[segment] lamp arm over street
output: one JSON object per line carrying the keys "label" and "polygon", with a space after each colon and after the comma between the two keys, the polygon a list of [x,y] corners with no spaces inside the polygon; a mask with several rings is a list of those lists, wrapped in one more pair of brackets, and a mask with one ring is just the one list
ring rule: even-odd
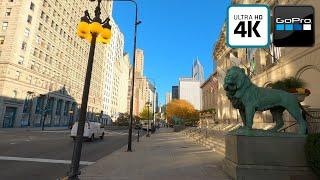
{"label": "lamp arm over street", "polygon": [[140,23],[141,25],[141,21],[138,21],[138,6],[135,0],[107,0],[105,1],[123,2],[132,2],[135,6],[135,13],[134,32],[134,39],[133,56],[133,60],[132,79],[131,90],[130,109],[130,120],[129,125],[128,142],[127,151],[130,152],[132,151],[132,132],[133,114],[133,105],[134,98],[135,73],[135,66],[136,48],[136,43],[137,27]]}

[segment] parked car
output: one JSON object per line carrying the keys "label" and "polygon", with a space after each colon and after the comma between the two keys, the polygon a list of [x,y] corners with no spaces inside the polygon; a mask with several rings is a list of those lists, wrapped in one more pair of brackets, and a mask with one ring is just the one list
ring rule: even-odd
{"label": "parked car", "polygon": [[[105,138],[104,137],[104,125],[100,124],[102,123],[95,122],[91,122],[87,121],[86,123],[85,121],[85,126],[83,136],[86,139],[92,141],[94,141],[94,139],[99,137],[101,139]],[[72,127],[71,131],[71,135],[70,135],[75,141],[76,134],[77,136],[78,122],[75,122]]]}
{"label": "parked car", "polygon": [[[143,130],[147,130],[149,126],[149,131],[151,131],[153,126],[153,120],[148,120],[150,121],[146,120],[141,120],[142,128]],[[149,121],[149,125],[148,127],[148,123]]]}

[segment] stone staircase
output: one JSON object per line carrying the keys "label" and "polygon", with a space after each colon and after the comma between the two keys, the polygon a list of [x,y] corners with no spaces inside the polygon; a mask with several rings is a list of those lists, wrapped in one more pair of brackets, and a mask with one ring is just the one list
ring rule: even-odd
{"label": "stone staircase", "polygon": [[210,149],[215,152],[225,155],[225,139],[224,137],[227,132],[239,127],[242,124],[238,123],[240,124],[219,124],[209,128],[189,128],[185,129],[182,133],[183,133],[188,137],[193,140],[197,143]]}

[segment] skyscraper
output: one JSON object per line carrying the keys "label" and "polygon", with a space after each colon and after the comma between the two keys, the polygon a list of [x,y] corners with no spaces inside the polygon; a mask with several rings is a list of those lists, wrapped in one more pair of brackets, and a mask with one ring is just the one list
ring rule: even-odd
{"label": "skyscraper", "polygon": [[200,62],[197,56],[197,59],[194,61],[192,69],[192,78],[195,80],[200,81],[198,82],[203,83],[205,79],[204,78],[204,74],[203,67]]}
{"label": "skyscraper", "polygon": [[107,47],[107,57],[104,62],[104,72],[105,74],[103,94],[103,110],[105,114],[112,115],[118,112],[118,102],[119,102],[118,98],[119,94],[118,95],[120,81],[118,80],[122,73],[127,73],[127,68],[120,67],[124,60],[123,61],[124,40],[124,36],[120,29],[112,17],[110,23],[112,27],[112,35],[110,43]]}
{"label": "skyscraper", "polygon": [[135,71],[136,73],[139,77],[143,77],[144,73],[144,53],[142,49],[136,49],[135,67]]}
{"label": "skyscraper", "polygon": [[166,103],[165,101],[166,105],[172,101],[172,93],[171,92],[167,92],[166,95]]}
{"label": "skyscraper", "polygon": [[177,99],[179,99],[179,86],[172,86],[172,100]]}

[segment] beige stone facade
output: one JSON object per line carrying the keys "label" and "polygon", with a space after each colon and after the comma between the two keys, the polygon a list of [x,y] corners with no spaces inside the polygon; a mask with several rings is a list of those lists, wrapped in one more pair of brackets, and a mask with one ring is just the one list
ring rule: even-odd
{"label": "beige stone facade", "polygon": [[203,128],[211,127],[214,125],[215,121],[215,111],[217,108],[217,98],[216,93],[217,95],[218,86],[217,73],[213,73],[215,74],[210,75],[208,79],[201,85],[201,100],[202,98],[201,104],[200,121],[199,123],[200,127],[205,127]]}
{"label": "beige stone facade", "polygon": [[[213,58],[217,64],[217,75],[219,80],[217,94],[217,117],[220,121],[227,122],[238,122],[240,118],[238,113],[231,105],[228,100],[222,87],[223,81],[223,76],[228,68],[234,65],[240,66],[246,69],[252,80],[255,84],[261,87],[266,87],[271,83],[284,78],[291,77],[295,77],[300,78],[307,83],[307,88],[311,90],[311,94],[302,104],[309,107],[310,111],[316,110],[320,108],[320,89],[318,76],[320,76],[320,63],[319,59],[320,53],[320,23],[315,23],[316,28],[315,39],[315,43],[313,47],[303,48],[280,48],[274,47],[271,43],[270,47],[262,49],[232,49],[227,47],[225,42],[226,34],[225,24],[214,49]],[[277,4],[286,5],[290,4],[297,5],[312,5],[315,10],[315,19],[320,19],[320,12],[316,10],[320,8],[320,1],[310,0],[277,0],[262,0],[258,1],[248,0],[237,0],[233,3],[262,3],[270,5],[271,9]],[[255,126],[265,123],[272,122],[270,114],[271,113],[266,112],[262,113],[256,113],[255,120]],[[284,118],[287,122],[291,120],[290,116],[286,113]],[[249,65],[253,58],[254,56],[255,67]],[[240,60],[240,62],[234,60],[236,59]]]}
{"label": "beige stone facade", "polygon": [[215,94],[217,90],[217,83],[216,73],[215,73],[211,75],[210,75],[208,79],[201,85],[202,100],[201,109],[203,111],[212,109],[216,109],[217,96],[215,96]]}
{"label": "beige stone facade", "polygon": [[[68,1],[60,0],[16,0],[12,1],[2,0],[0,2],[0,23],[1,27],[0,33],[0,127],[18,127],[25,126],[29,121],[31,126],[36,126],[40,125],[40,119],[45,118],[45,125],[54,126],[58,126],[67,125],[70,120],[74,121],[77,117],[76,109],[81,103],[82,94],[89,50],[89,44],[76,36],[76,28],[78,23],[83,15],[84,10],[89,9],[91,15],[96,4],[89,1],[72,0]],[[106,45],[98,44],[96,50],[88,106],[88,112],[99,114],[103,109],[103,86],[104,76],[103,69],[106,56]],[[101,17],[106,17],[106,12],[111,13],[112,3],[108,2],[103,2],[104,10]],[[50,104],[48,109],[47,116],[43,117],[42,109],[47,106],[44,104]],[[97,118],[89,113],[88,118]]]}
{"label": "beige stone facade", "polygon": [[[104,90],[104,98],[103,105],[105,114],[112,116],[116,116],[120,111],[119,106],[121,106],[120,100],[119,100],[123,84],[122,79],[123,76],[127,76],[129,72],[128,67],[129,66],[127,62],[124,62],[124,36],[120,29],[112,17],[111,21],[112,31],[112,37],[110,43],[107,48],[107,58],[105,62],[104,75],[105,73]],[[125,82],[126,86],[129,85]]]}

